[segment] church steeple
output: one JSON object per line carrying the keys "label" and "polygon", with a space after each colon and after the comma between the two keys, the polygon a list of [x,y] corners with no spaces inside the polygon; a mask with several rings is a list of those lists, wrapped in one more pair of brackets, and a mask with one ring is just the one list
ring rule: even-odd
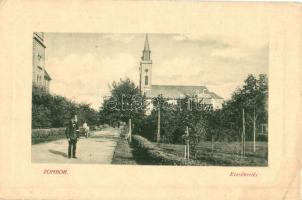
{"label": "church steeple", "polygon": [[146,35],[145,42],[144,51],[150,51],[149,48],[148,35],[147,33]]}
{"label": "church steeple", "polygon": [[147,92],[147,91],[151,89],[152,83],[152,61],[150,56],[151,52],[149,46],[148,36],[146,33],[145,41],[144,50],[143,48],[142,55],[140,65],[140,82],[139,87],[142,94]]}
{"label": "church steeple", "polygon": [[149,48],[148,35],[149,34],[146,34],[145,43],[144,49],[143,51],[142,60],[147,61],[151,60],[150,59],[150,56],[151,52]]}

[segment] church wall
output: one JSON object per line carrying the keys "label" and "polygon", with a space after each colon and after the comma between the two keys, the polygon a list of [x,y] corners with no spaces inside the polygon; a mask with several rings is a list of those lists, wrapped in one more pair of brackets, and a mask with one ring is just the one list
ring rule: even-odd
{"label": "church wall", "polygon": [[167,100],[168,103],[173,105],[177,105],[177,100],[175,99],[170,99],[172,100]]}
{"label": "church wall", "polygon": [[[148,61],[142,61],[141,64],[141,77],[140,79],[141,83],[142,91],[146,91],[151,89],[152,83],[152,65],[151,61],[147,62]],[[148,85],[145,85],[145,76],[148,76]],[[146,71],[147,69],[147,73]]]}
{"label": "church wall", "polygon": [[223,100],[224,99],[212,99],[212,104],[214,109],[221,109],[222,108]]}

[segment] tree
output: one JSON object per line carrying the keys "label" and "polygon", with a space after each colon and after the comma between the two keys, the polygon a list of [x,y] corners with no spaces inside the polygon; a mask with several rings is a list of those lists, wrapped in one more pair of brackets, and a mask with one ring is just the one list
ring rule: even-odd
{"label": "tree", "polygon": [[105,99],[102,106],[100,110],[100,115],[103,116],[103,121],[111,125],[113,125],[121,121],[127,123],[130,118],[135,127],[139,125],[144,117],[145,116],[146,106],[145,96],[142,96],[137,86],[128,78],[124,80],[120,79],[120,82],[114,82],[110,85],[111,95]]}
{"label": "tree", "polygon": [[51,127],[50,110],[46,107],[42,105],[33,105],[32,108],[32,127],[35,128],[49,128]]}
{"label": "tree", "polygon": [[260,74],[257,79],[254,75],[248,75],[242,87],[236,89],[231,98],[223,106],[221,114],[224,116],[223,121],[224,127],[227,127],[231,124],[235,125],[231,128],[234,130],[241,131],[242,117],[242,109],[244,108],[247,117],[246,121],[247,135],[247,140],[252,140],[256,132],[257,127],[262,123],[267,123],[268,113],[267,107],[268,95],[268,85],[267,76],[264,74]]}
{"label": "tree", "polygon": [[67,125],[71,117],[73,117],[76,113],[78,116],[79,122],[82,123],[86,120],[88,124],[97,125],[98,117],[98,112],[91,108],[89,104],[78,104],[62,96],[58,95],[53,95],[40,88],[33,86],[32,91],[32,128],[50,128],[63,127]]}
{"label": "tree", "polygon": [[82,124],[86,121],[88,124],[89,125],[97,125],[98,123],[98,112],[91,108],[89,104],[81,103],[83,104],[79,104],[77,110],[78,110],[77,113],[79,113],[78,116],[78,120],[80,124]]}

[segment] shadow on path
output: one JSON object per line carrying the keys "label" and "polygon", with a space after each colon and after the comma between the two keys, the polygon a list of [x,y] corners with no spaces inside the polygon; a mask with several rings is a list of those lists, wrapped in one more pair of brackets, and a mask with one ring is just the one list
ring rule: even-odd
{"label": "shadow on path", "polygon": [[64,156],[62,157],[67,157],[67,154],[62,152],[50,149],[49,148],[49,152],[54,154]]}

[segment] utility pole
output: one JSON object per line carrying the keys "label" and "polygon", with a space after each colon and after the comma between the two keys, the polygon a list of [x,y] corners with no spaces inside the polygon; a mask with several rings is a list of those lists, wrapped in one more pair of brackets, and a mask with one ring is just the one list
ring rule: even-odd
{"label": "utility pole", "polygon": [[188,98],[187,110],[190,111],[190,98]]}
{"label": "utility pole", "polygon": [[161,141],[160,140],[160,105],[158,105],[158,122],[157,126],[158,124],[157,131],[157,142]]}
{"label": "utility pole", "polygon": [[242,148],[243,156],[245,156],[245,118],[244,107],[242,110],[242,119],[243,125],[242,140],[242,146],[243,150]]}
{"label": "utility pole", "polygon": [[212,132],[211,139],[211,152],[213,155],[214,149],[214,137]]}
{"label": "utility pole", "polygon": [[189,144],[189,130],[187,125],[186,127],[186,132],[187,136],[186,134],[187,138],[186,136],[187,140],[186,139],[187,142],[187,159],[189,160],[190,159],[190,155]]}
{"label": "utility pole", "polygon": [[123,106],[123,98],[124,94],[122,94],[122,104],[121,105],[122,111],[124,111]]}
{"label": "utility pole", "polygon": [[129,139],[129,140],[131,144],[132,130],[131,117],[130,119],[129,117],[129,137],[128,135]]}
{"label": "utility pole", "polygon": [[180,100],[179,98],[179,104],[180,108],[179,106],[181,112],[182,110],[181,98]]}
{"label": "utility pole", "polygon": [[243,134],[243,130],[242,129],[241,136],[241,147],[242,145],[241,155],[243,158],[244,145],[243,147],[244,143],[243,145],[244,141],[243,136],[244,138]]}
{"label": "utility pole", "polygon": [[186,141],[185,142],[185,146],[184,144],[185,148],[184,151],[185,149],[184,153],[184,157],[186,160],[187,156],[187,150],[186,152],[187,148]]}
{"label": "utility pole", "polygon": [[255,107],[254,105],[254,109],[253,124],[253,150],[255,154],[256,151],[256,114]]}

